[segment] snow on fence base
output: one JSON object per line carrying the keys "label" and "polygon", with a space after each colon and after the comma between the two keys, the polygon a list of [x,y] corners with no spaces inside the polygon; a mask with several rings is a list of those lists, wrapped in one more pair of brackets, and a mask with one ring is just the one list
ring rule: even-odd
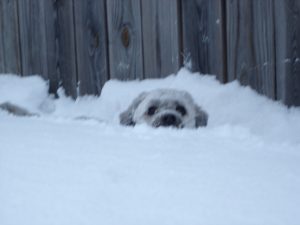
{"label": "snow on fence base", "polygon": [[[26,118],[14,117],[0,110],[0,225],[55,225],[104,224],[111,225],[122,224],[126,225],[179,224],[219,224],[230,225],[299,224],[300,184],[300,112],[299,108],[288,108],[281,104],[270,100],[235,82],[222,85],[211,76],[201,76],[182,70],[177,75],[161,79],[122,82],[115,80],[109,81],[105,84],[100,97],[88,96],[80,97],[75,100],[65,96],[63,91],[59,91],[60,99],[55,99],[47,95],[47,83],[36,76],[23,78],[9,75],[0,76],[0,102],[5,101],[18,102],[28,109],[39,112],[41,116],[37,118]],[[123,127],[118,124],[118,116],[140,92],[157,88],[174,88],[189,91],[197,103],[201,104],[210,116],[208,127],[195,130],[155,129],[145,126],[137,126],[133,128]],[[75,116],[92,116],[100,118],[105,122],[74,120]]]}

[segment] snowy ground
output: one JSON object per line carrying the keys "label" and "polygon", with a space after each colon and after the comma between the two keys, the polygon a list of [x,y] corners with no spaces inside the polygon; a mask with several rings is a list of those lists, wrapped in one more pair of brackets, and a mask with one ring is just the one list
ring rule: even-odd
{"label": "snowy ground", "polygon": [[[183,68],[177,76],[170,76],[166,79],[126,82],[111,81],[106,84],[100,98],[92,97],[83,97],[75,101],[65,97],[60,90],[61,99],[55,100],[47,96],[47,84],[38,77],[21,78],[10,75],[0,75],[0,102],[11,101],[43,116],[33,118],[18,118],[0,111],[0,225],[75,225],[79,224],[128,225],[153,224],[158,225],[237,225],[246,224],[295,225],[300,223],[300,108],[288,109],[278,102],[273,102],[234,82],[222,86],[213,77],[187,73]],[[195,130],[155,129],[141,125],[134,128],[121,127],[118,123],[118,115],[139,92],[159,87],[168,87],[188,90],[196,100],[209,114],[208,127]],[[76,120],[79,115],[98,118],[94,120]]]}

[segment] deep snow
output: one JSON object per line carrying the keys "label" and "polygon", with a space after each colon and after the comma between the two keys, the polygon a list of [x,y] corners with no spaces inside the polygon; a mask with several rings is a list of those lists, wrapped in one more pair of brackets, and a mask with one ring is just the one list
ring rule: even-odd
{"label": "deep snow", "polygon": [[[219,84],[212,76],[200,76],[182,69],[178,74],[162,79],[128,82],[112,81],[106,82],[100,98],[88,96],[73,100],[64,96],[60,89],[60,99],[56,100],[47,95],[47,83],[37,76],[22,78],[11,75],[0,75],[0,102],[10,101],[42,115],[41,117],[19,118],[0,111],[0,225],[8,225],[105,224],[109,225],[158,224],[212,225],[221,224],[300,224],[299,206],[300,202],[300,108],[287,108],[278,102],[274,102],[235,82],[224,85]],[[189,91],[195,99],[209,114],[208,127],[195,130],[155,129],[141,125],[136,127],[121,127],[118,123],[118,114],[127,107],[135,96],[142,91],[164,87],[178,88]],[[77,120],[82,116],[94,117],[95,120]]]}

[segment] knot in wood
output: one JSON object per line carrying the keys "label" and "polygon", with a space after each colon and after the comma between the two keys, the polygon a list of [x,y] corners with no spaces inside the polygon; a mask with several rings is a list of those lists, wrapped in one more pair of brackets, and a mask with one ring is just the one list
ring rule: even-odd
{"label": "knot in wood", "polygon": [[129,47],[130,41],[130,35],[128,27],[125,26],[122,30],[121,37],[123,46],[126,48]]}

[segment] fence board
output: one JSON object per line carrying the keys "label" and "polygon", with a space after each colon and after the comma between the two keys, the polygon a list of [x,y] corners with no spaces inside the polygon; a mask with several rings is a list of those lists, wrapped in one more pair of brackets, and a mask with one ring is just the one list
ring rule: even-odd
{"label": "fence board", "polygon": [[57,33],[55,34],[58,41],[59,61],[59,65],[60,77],[62,82],[62,86],[65,88],[66,94],[76,98],[77,94],[77,82],[76,59],[75,40],[74,23],[74,19],[73,2],[70,0],[67,1],[63,0],[56,0],[57,10]]}
{"label": "fence board", "polygon": [[75,97],[77,96],[76,85],[77,85],[76,70],[75,45],[74,36],[73,6],[72,1],[65,1],[59,0],[55,1],[41,0],[19,0],[18,3],[19,4],[20,26],[22,57],[23,73],[24,75],[33,74],[39,74],[50,81],[50,93],[56,93],[57,90],[60,84],[64,87],[66,94]]}
{"label": "fence board", "polygon": [[227,38],[228,60],[228,75],[229,81],[237,79],[244,85],[249,85],[255,89],[260,93],[264,94],[274,99],[275,97],[275,54],[273,4],[273,0],[250,0],[244,1],[236,0],[232,0],[227,2]]}
{"label": "fence board", "polygon": [[224,28],[225,24],[225,17],[223,7],[223,0],[187,0],[189,1],[182,0],[182,9],[183,31],[183,51],[185,64],[193,71],[199,71],[205,74],[215,74],[221,82],[225,82],[226,78],[226,59],[225,32]]}
{"label": "fence board", "polygon": [[179,30],[180,20],[178,6],[179,2],[177,0],[173,1],[163,0],[142,0],[142,18],[143,36],[144,70],[145,78],[163,77],[172,73],[176,73],[180,67],[180,45]]}
{"label": "fence board", "polygon": [[0,51],[3,51],[0,54],[0,71],[8,73],[22,74],[21,73],[20,50],[19,39],[18,16],[17,1],[13,0],[1,0],[0,3],[0,39],[1,37],[0,44]]}
{"label": "fence board", "polygon": [[116,78],[122,80],[141,78],[143,77],[142,42],[141,27],[140,0],[108,0],[107,3],[107,11],[109,42],[110,78]]}
{"label": "fence board", "polygon": [[291,0],[287,1],[275,1],[276,29],[275,35],[276,37],[276,59],[277,81],[277,95],[278,99],[282,101],[288,105],[296,105],[300,106],[300,25],[300,2],[296,0]]}
{"label": "fence board", "polygon": [[74,22],[73,5],[73,1],[69,0],[68,1],[60,0],[52,1],[44,0],[46,10],[45,15],[46,30],[47,44],[47,56],[48,72],[48,76],[50,80],[50,92],[55,93],[57,88],[60,84],[64,87],[66,94],[75,98],[77,95],[77,82],[76,59],[75,41]]}
{"label": "fence board", "polygon": [[79,85],[79,91],[80,95],[91,94],[99,95],[104,82],[108,80],[107,55],[107,40],[106,25],[105,2],[104,0],[87,0],[83,1],[74,1],[75,11],[76,48],[77,54],[77,65]]}
{"label": "fence board", "polygon": [[0,1],[0,73],[4,73],[6,72],[5,69],[5,63],[4,59],[5,61],[4,54],[4,26],[3,9],[3,1]]}
{"label": "fence board", "polygon": [[47,54],[46,43],[45,16],[44,13],[44,1],[30,0],[18,0],[19,16],[20,35],[22,67],[22,74],[25,75],[39,74],[46,79],[48,78],[47,69],[47,59],[46,52]]}
{"label": "fence board", "polygon": [[58,45],[57,32],[57,22],[58,18],[57,12],[57,8],[56,4],[52,1],[45,0],[41,0],[43,1],[45,11],[44,12],[45,16],[46,44],[46,56],[47,72],[47,76],[49,80],[49,93],[57,95],[57,89],[59,88],[60,82],[59,56]]}

